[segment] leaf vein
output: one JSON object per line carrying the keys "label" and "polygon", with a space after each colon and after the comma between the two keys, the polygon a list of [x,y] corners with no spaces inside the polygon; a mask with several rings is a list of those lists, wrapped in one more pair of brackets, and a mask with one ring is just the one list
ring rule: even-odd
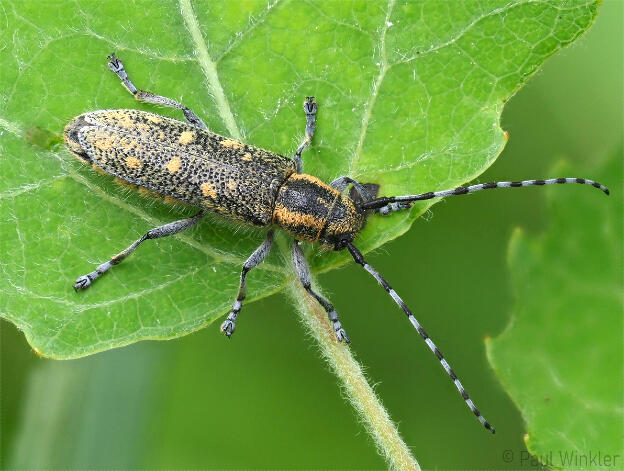
{"label": "leaf vein", "polygon": [[357,177],[357,169],[364,142],[374,105],[382,83],[389,68],[386,53],[386,34],[389,27],[389,20],[396,0],[389,0],[388,3],[386,14],[379,38],[380,58],[380,69],[378,74],[373,83],[372,92],[368,101],[364,107],[364,111],[360,133],[356,149],[350,163],[348,175],[352,177]]}
{"label": "leaf vein", "polygon": [[258,26],[266,22],[268,16],[278,4],[282,5],[291,2],[288,0],[284,0],[280,2],[280,0],[274,0],[274,2],[267,5],[265,12],[254,20],[253,15],[250,19],[250,21],[245,30],[236,35],[233,40],[231,40],[222,53],[218,55],[214,62],[217,64],[234,49]]}
{"label": "leaf vein", "polygon": [[47,179],[40,180],[35,183],[27,184],[23,186],[7,190],[3,192],[0,192],[0,199],[13,198],[27,192],[31,191],[36,190],[42,187],[50,184],[58,180],[67,176],[66,174],[60,174]]}
{"label": "leaf vein", "polygon": [[235,139],[242,140],[242,135],[234,119],[234,117],[220,81],[218,75],[216,64],[211,58],[208,51],[206,43],[202,35],[197,18],[192,8],[190,0],[179,0],[182,17],[189,32],[197,53],[199,63],[206,78],[208,86],[216,104],[218,112],[231,136]]}
{"label": "leaf vein", "polygon": [[6,120],[0,117],[0,127],[1,127],[5,129],[9,132],[17,137],[23,137],[23,132],[21,128],[16,124]]}

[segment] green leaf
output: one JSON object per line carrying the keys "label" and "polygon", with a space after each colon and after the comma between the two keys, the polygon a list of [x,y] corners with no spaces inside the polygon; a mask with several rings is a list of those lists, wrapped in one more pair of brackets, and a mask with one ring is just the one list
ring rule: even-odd
{"label": "green leaf", "polygon": [[[74,293],[71,287],[75,278],[117,253],[149,228],[191,214],[188,208],[172,208],[130,193],[73,160],[63,147],[55,144],[65,124],[75,115],[90,110],[106,108],[154,108],[134,101],[106,66],[106,55],[114,50],[124,61],[137,86],[181,101],[195,111],[215,131],[290,156],[303,136],[302,100],[311,94],[319,101],[318,131],[312,149],[304,153],[305,171],[328,181],[343,175],[381,184],[381,195],[404,194],[453,187],[476,177],[492,163],[507,141],[498,123],[504,102],[534,73],[547,57],[574,40],[590,26],[597,11],[598,1],[498,2],[315,2],[219,1],[176,2],[4,2],[0,14],[0,59],[3,65],[0,108],[0,215],[0,251],[3,255],[0,288],[0,314],[20,327],[37,353],[54,358],[74,358],[139,340],[172,338],[198,329],[227,313],[235,296],[241,264],[262,240],[262,233],[233,226],[215,218],[177,237],[150,242],[84,293]],[[283,237],[268,260],[249,276],[248,302],[282,289],[291,276]],[[403,214],[372,218],[356,242],[365,253],[405,232],[431,202]],[[347,253],[322,253],[311,247],[311,266],[316,273],[344,264]],[[179,113],[163,108],[162,114],[180,118]]]}
{"label": "green leaf", "polygon": [[[488,357],[497,374],[524,416],[528,431],[525,439],[528,449],[548,466],[566,469],[617,469],[623,466],[624,422],[622,404],[624,378],[622,372],[623,344],[622,247],[623,189],[622,148],[618,150],[600,172],[590,172],[599,180],[611,187],[613,197],[606,200],[598,193],[590,197],[582,192],[548,191],[552,220],[550,229],[540,236],[529,236],[518,229],[513,236],[509,248],[509,265],[516,296],[516,308],[508,328],[497,338],[488,342]],[[556,174],[576,174],[568,168],[558,168]],[[592,253],[592,260],[577,255],[584,253]]]}

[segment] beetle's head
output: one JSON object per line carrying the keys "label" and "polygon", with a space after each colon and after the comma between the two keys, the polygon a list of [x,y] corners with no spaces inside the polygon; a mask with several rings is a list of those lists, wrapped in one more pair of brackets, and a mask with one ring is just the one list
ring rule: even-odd
{"label": "beetle's head", "polygon": [[332,250],[341,250],[345,248],[349,242],[353,241],[363,226],[364,220],[364,216],[363,212],[359,211],[350,198],[341,194],[336,200],[330,213],[327,218],[326,224],[318,240],[322,245]]}

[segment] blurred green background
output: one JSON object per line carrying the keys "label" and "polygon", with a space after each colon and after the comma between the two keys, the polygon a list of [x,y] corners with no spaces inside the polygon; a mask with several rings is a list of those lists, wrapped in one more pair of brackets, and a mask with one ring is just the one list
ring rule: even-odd
{"label": "blurred green background", "polygon": [[[14,326],[1,321],[1,469],[214,469],[218,468],[385,469],[385,464],[349,405],[342,398],[339,386],[307,336],[285,296],[277,295],[246,306],[245,325],[229,343],[219,334],[218,322],[193,335],[167,342],[146,342],[68,362],[38,359]],[[319,281],[336,305],[352,339],[352,347],[403,436],[424,469],[492,469],[517,468],[518,462],[506,464],[501,456],[506,449],[522,452],[523,421],[493,374],[485,358],[483,338],[497,335],[506,325],[514,302],[506,262],[507,245],[513,228],[519,226],[536,235],[549,225],[544,194],[539,188],[522,191],[490,192],[440,202],[407,233],[367,258],[402,295],[446,355],[484,415],[498,428],[494,437],[481,429],[434,358],[388,297],[354,264],[319,277]],[[568,160],[581,176],[592,177],[592,170],[622,144],[623,40],[624,2],[605,1],[594,27],[579,41],[547,61],[545,67],[507,105],[502,120],[511,137],[504,153],[479,181],[548,177],[557,161]],[[569,221],[570,232],[583,221]]]}

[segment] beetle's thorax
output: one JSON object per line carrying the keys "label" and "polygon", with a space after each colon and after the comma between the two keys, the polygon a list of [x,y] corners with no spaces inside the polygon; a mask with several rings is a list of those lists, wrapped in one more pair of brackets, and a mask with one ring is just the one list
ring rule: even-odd
{"label": "beetle's thorax", "polygon": [[281,186],[277,196],[273,212],[273,222],[291,234],[298,240],[313,242],[318,242],[331,249],[340,249],[344,248],[345,241],[351,241],[355,238],[363,223],[363,215],[357,209],[351,200],[333,188],[314,177],[306,174],[292,174]]}

